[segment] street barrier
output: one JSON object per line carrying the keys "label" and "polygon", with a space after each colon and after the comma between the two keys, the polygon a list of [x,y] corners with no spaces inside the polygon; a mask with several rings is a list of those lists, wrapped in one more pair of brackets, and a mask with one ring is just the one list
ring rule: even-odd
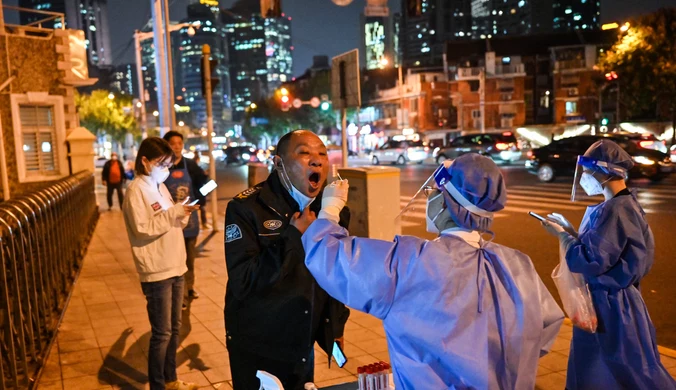
{"label": "street barrier", "polygon": [[57,333],[58,326],[79,269],[99,216],[96,201],[94,175],[85,171],[60,180],[40,190],[13,198],[0,204],[0,389],[24,389],[33,387]]}

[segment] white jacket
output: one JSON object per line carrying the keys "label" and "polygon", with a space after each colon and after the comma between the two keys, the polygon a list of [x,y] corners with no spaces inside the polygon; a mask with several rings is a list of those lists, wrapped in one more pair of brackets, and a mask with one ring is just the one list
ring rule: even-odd
{"label": "white jacket", "polygon": [[168,190],[164,184],[157,185],[150,176],[138,175],[129,185],[125,194],[125,199],[122,207],[127,231],[132,248],[133,257],[141,282],[155,282],[182,275],[187,272],[186,259],[186,252],[183,234],[183,228],[187,225],[189,218],[185,217],[183,205],[174,203]]}

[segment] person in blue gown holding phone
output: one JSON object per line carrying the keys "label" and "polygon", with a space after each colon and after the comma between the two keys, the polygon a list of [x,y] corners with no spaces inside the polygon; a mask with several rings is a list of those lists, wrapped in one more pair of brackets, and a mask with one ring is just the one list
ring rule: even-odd
{"label": "person in blue gown holding phone", "polygon": [[572,200],[576,201],[578,184],[590,196],[603,194],[605,201],[597,205],[588,207],[578,233],[562,215],[552,214],[543,224],[548,232],[558,237],[564,250],[567,264],[571,271],[583,274],[589,286],[598,321],[597,332],[592,334],[574,327],[567,372],[567,389],[658,389],[663,390],[676,389],[676,383],[661,363],[657,347],[655,330],[639,288],[640,280],[645,277],[653,265],[655,244],[652,232],[634,192],[628,190],[624,179],[634,164],[630,155],[612,140],[600,140],[591,146],[583,156],[579,156],[573,188]]}
{"label": "person in blue gown holding phone", "polygon": [[501,172],[491,159],[476,154],[467,154],[448,164],[440,165],[433,175],[431,186],[423,186],[419,192],[427,195],[427,230],[440,235],[433,241],[411,236],[398,236],[392,241],[353,237],[338,224],[338,212],[346,203],[348,185],[346,181],[334,182],[325,189],[318,220],[307,210],[291,223],[304,233],[302,239],[306,254],[305,264],[320,285],[333,297],[351,307],[383,320],[397,389],[436,389],[459,388],[495,389],[534,389],[539,357],[547,353],[557,334],[563,319],[563,314],[537,274],[529,257],[513,249],[482,239],[490,230],[494,213],[503,209],[506,201],[506,188]]}

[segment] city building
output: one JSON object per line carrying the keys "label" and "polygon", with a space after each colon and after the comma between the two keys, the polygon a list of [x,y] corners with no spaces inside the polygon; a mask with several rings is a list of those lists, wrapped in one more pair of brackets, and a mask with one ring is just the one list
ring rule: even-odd
{"label": "city building", "polygon": [[390,15],[389,10],[387,6],[376,6],[368,4],[361,16],[360,27],[361,25],[361,53],[360,57],[362,64],[367,70],[378,69],[389,66],[394,62],[397,67],[399,63],[399,57],[397,53],[398,39],[397,33],[395,29],[395,24],[398,30],[399,15]]}
{"label": "city building", "polygon": [[451,89],[459,94],[454,102],[459,112],[459,123],[464,130],[481,130],[480,89],[482,82],[484,86],[484,110],[485,114],[484,129],[504,129],[535,125],[553,125],[562,126],[595,123],[598,110],[599,88],[604,86],[595,67],[599,54],[612,45],[616,33],[612,31],[586,30],[578,32],[555,33],[497,38],[464,42],[448,42],[448,54],[449,71],[456,76]]}
{"label": "city building", "polygon": [[[151,36],[140,41],[141,55],[141,67],[143,75],[144,89],[146,95],[145,100],[152,103],[158,103],[157,93],[154,40]],[[180,27],[177,22],[170,22],[170,39],[171,45],[172,67],[174,71],[174,86],[175,96],[182,88],[180,82],[182,78],[180,73],[182,70],[181,64],[180,47],[182,41],[180,35]],[[141,30],[142,33],[152,33],[152,20],[149,20]]]}
{"label": "city building", "polygon": [[177,113],[190,113],[186,117],[188,124],[195,128],[207,127],[206,101],[203,96],[202,89],[202,49],[205,44],[210,45],[211,59],[216,60],[216,68],[212,70],[212,75],[219,80],[213,91],[212,102],[214,128],[218,134],[223,133],[232,121],[228,51],[225,27],[220,22],[219,16],[214,14],[212,5],[197,3],[188,5],[187,18],[180,22],[181,27],[176,35],[176,63],[174,75]]}
{"label": "city building", "polygon": [[600,19],[600,0],[553,0],[553,29],[556,31],[563,31],[577,29],[597,29],[601,26]]}
{"label": "city building", "polygon": [[[79,126],[75,100],[75,87],[92,84],[95,80],[89,78],[86,60],[87,52],[84,43],[84,33],[80,30],[54,28],[54,19],[63,20],[63,16],[58,16],[40,27],[23,24],[3,30],[5,44],[0,48],[0,66],[11,76],[8,80],[8,87],[0,97],[0,115],[3,119],[0,145],[5,151],[0,156],[0,184],[4,201],[23,193],[45,187],[46,183],[61,179],[82,169],[82,155],[75,146],[79,140],[88,139],[90,146],[83,158],[92,165],[94,135]],[[39,19],[54,18],[53,14],[37,13]]]}
{"label": "city building", "polygon": [[279,18],[273,18],[263,19],[260,13],[260,2],[252,0],[238,0],[229,11],[222,13],[222,20],[226,27],[229,49],[233,115],[233,119],[238,122],[244,118],[246,109],[253,102],[266,98],[284,82],[291,80],[292,72],[291,17],[284,15]]}
{"label": "city building", "polygon": [[[591,30],[598,29],[600,25],[600,2],[596,0],[447,0],[443,1],[421,0],[421,15],[415,16],[403,13],[400,37],[402,42],[403,60],[404,67],[442,67],[446,41],[486,39],[507,35],[522,35],[579,30]],[[402,0],[402,9],[406,11],[409,0]]]}
{"label": "city building", "polygon": [[[44,28],[62,28],[65,22],[65,27],[84,31],[88,52],[88,61],[90,65],[99,66],[108,66],[112,64],[112,50],[110,38],[107,0],[19,0],[19,7],[41,11],[57,12],[65,14],[65,21],[59,18],[40,23]],[[44,15],[33,12],[25,11],[20,13],[20,19],[22,24],[34,23],[44,19]]]}
{"label": "city building", "polygon": [[135,64],[131,63],[126,64],[122,64],[114,67],[113,70],[110,83],[110,90],[124,95],[128,95],[133,97],[137,97],[137,81]]}

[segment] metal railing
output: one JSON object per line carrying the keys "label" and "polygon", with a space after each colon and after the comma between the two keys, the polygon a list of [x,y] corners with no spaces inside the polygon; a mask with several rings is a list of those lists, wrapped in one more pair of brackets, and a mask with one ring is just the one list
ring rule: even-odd
{"label": "metal railing", "polygon": [[94,175],[85,171],[57,181],[40,190],[13,198],[0,204],[0,389],[17,389],[33,387],[57,333],[58,326],[98,218]]}

